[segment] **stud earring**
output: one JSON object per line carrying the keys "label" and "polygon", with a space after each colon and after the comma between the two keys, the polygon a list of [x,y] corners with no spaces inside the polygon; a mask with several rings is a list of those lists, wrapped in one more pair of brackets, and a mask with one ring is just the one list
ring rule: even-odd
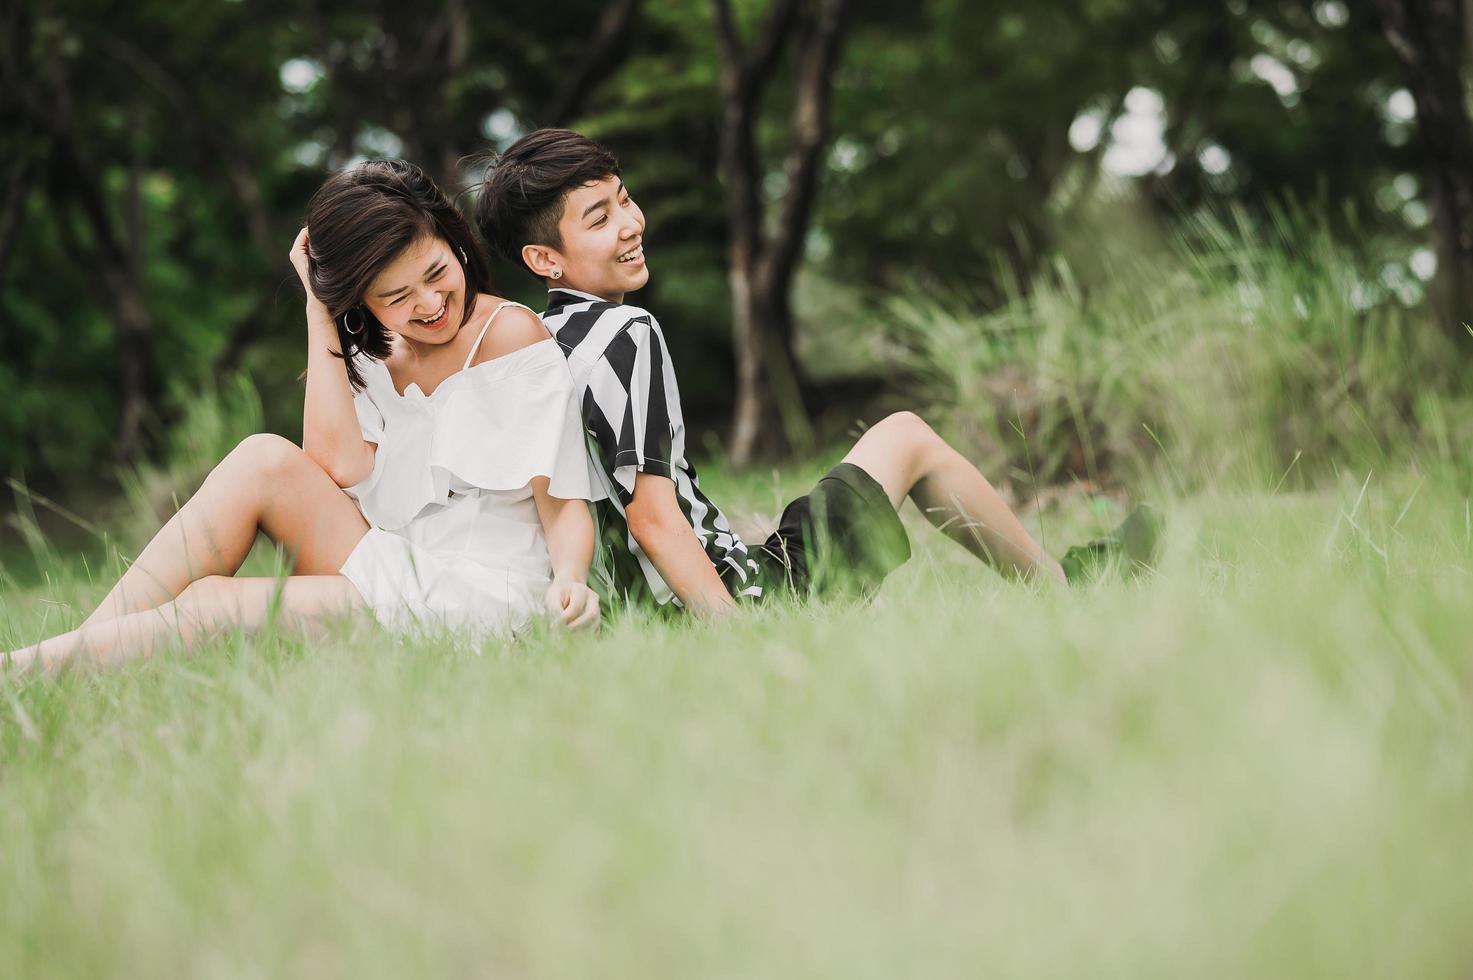
{"label": "stud earring", "polygon": [[561,270],[556,270],[556,269],[551,272],[551,277],[556,280],[561,278],[562,274]]}

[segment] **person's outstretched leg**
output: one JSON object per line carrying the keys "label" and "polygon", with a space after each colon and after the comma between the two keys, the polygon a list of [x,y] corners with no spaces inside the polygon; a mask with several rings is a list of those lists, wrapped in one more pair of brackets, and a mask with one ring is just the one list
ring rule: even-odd
{"label": "person's outstretched leg", "polygon": [[295,574],[312,576],[336,573],[368,528],[355,504],[310,457],[291,441],[268,433],[247,437],[215,467],[198,492],[160,530],[94,612],[83,622],[84,627],[158,607],[175,599],[192,582],[214,575],[232,575],[244,561],[260,530],[293,553]]}
{"label": "person's outstretched leg", "polygon": [[1064,570],[1023,527],[996,489],[970,462],[935,433],[919,416],[906,411],[890,415],[866,431],[843,461],[860,467],[882,485],[897,511],[908,495],[930,522],[988,564],[1025,579],[1039,577],[1065,584]]}
{"label": "person's outstretched leg", "polygon": [[339,575],[291,576],[284,580],[212,576],[189,583],[175,599],[153,608],[94,623],[9,654],[0,654],[0,668],[55,670],[68,661],[103,665],[153,653],[176,642],[189,649],[225,628],[259,629],[274,615],[287,628],[299,629],[365,606],[352,582]]}

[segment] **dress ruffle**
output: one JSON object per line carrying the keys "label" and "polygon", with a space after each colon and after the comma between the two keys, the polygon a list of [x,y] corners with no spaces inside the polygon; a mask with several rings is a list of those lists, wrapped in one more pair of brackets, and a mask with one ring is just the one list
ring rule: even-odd
{"label": "dress ruffle", "polygon": [[[382,362],[370,362],[366,387],[355,398],[364,439],[379,443],[372,474],[349,490],[371,525],[388,530],[402,529],[431,506],[447,504],[458,487],[507,492],[525,488],[535,476],[550,479],[549,494],[564,499],[601,499],[604,495],[591,471],[579,406],[566,361],[556,342],[550,339],[470,367],[446,379],[428,397],[412,384],[401,397]],[[387,428],[395,430],[393,439],[382,438]]]}

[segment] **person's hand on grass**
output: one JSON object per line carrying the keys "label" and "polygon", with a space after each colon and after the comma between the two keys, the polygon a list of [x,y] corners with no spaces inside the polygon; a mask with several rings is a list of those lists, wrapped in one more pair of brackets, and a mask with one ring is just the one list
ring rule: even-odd
{"label": "person's hand on grass", "polygon": [[599,595],[585,583],[566,579],[554,579],[545,594],[544,605],[550,622],[555,626],[562,626],[574,631],[589,630],[596,631],[600,623]]}

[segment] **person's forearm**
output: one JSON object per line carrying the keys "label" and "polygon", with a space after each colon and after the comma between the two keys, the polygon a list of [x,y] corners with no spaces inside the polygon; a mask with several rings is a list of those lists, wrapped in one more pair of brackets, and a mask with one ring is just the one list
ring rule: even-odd
{"label": "person's forearm", "polygon": [[365,479],[372,470],[375,451],[364,441],[354,408],[352,392],[343,359],[337,356],[338,340],[335,324],[327,310],[320,302],[310,299],[307,306],[308,361],[303,421],[303,449],[340,486],[351,486]]}
{"label": "person's forearm", "polygon": [[550,480],[546,477],[535,477],[531,482],[533,497],[543,530],[553,576],[544,598],[544,608],[553,625],[575,630],[597,629],[599,618],[599,596],[586,584],[594,547],[594,527],[587,500],[552,497],[548,492]]}
{"label": "person's forearm", "polygon": [[696,613],[713,617],[735,614],[738,609],[682,510],[671,479],[661,475],[642,472],[637,474],[633,496],[625,507],[625,517],[631,534],[653,563],[663,579],[686,608]]}
{"label": "person's forearm", "polygon": [[636,540],[674,593],[689,611],[708,616],[722,616],[736,614],[738,608],[690,526],[682,521],[639,525],[633,532]]}
{"label": "person's forearm", "polygon": [[594,527],[586,500],[547,497],[538,502],[554,579],[586,583],[594,549]]}

